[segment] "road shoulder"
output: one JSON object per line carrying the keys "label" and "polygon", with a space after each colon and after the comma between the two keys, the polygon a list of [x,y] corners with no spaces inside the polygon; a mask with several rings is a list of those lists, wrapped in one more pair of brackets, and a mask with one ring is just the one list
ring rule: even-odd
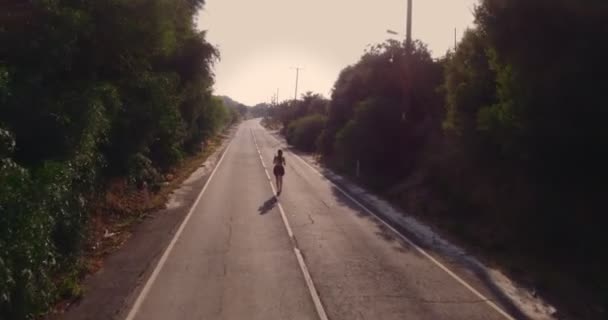
{"label": "road shoulder", "polygon": [[76,302],[63,314],[51,317],[51,319],[88,319],[103,320],[118,319],[129,305],[134,301],[142,287],[144,282],[181,223],[196,200],[197,196],[209,177],[234,134],[235,130],[231,130],[230,134],[224,139],[220,147],[202,163],[200,167],[193,173],[176,189],[171,194],[165,208],[149,215],[141,223],[134,227],[130,239],[119,249],[108,256],[105,260],[101,269],[95,273],[87,277],[83,283],[84,293],[83,297]]}

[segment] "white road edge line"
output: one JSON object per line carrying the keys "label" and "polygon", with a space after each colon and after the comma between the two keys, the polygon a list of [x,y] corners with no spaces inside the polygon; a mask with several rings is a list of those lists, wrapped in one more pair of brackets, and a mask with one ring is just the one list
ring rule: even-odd
{"label": "white road edge line", "polygon": [[[328,318],[321,301],[311,276],[306,265],[303,257],[300,251],[294,243],[295,238],[284,210],[277,197],[278,207],[285,227],[292,243],[294,252],[299,266],[304,277],[316,310],[318,315],[321,320],[328,320]],[[269,175],[260,152],[255,135],[251,128],[251,132],[256,148],[260,154],[260,158],[266,174],[269,177]],[[277,193],[271,179],[269,178],[269,183],[275,198]]]}
{"label": "white road edge line", "polygon": [[220,166],[232,143],[232,140],[226,148],[220,159],[213,170],[191,208],[168,246],[164,252],[151,275],[146,282],[144,287],[137,298],[125,320],[133,320],[137,313],[164,265],[168,257],[189,220],[202,197],[209,184]]}
{"label": "white road edge line", "polygon": [[[492,308],[507,319],[512,320],[516,320],[514,318],[488,298],[482,294],[453,272],[447,267],[437,260],[427,252],[397,230],[372,211],[365,206],[328,178],[327,178],[315,168],[310,165],[306,161],[296,154],[292,152],[290,153],[311,169],[318,175],[326,180],[354,203],[356,204],[370,214],[377,220],[387,227],[393,232],[423,255],[458,282],[482,300]],[[277,139],[271,134],[268,135],[282,145],[283,143]]]}

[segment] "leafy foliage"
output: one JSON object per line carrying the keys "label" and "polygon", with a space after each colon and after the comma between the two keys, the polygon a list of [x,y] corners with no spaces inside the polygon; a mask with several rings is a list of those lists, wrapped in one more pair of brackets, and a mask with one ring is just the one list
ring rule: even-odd
{"label": "leafy foliage", "polygon": [[437,91],[442,79],[442,63],[432,60],[428,51],[422,43],[416,41],[410,50],[406,49],[405,44],[394,41],[387,41],[386,43],[371,47],[357,64],[347,68],[342,72],[335,85],[329,110],[328,124],[319,141],[319,149],[326,158],[335,160],[339,165],[352,172],[357,161],[361,162],[362,170],[375,178],[378,185],[387,184],[408,174],[418,158],[422,147],[431,134],[439,130],[437,123],[441,116],[441,98]]}
{"label": "leafy foliage", "polygon": [[249,112],[252,118],[265,118],[269,116],[270,114],[270,110],[271,106],[268,104],[264,103],[260,103],[250,108],[250,112]]}
{"label": "leafy foliage", "polygon": [[229,97],[225,96],[219,96],[217,97],[221,100],[225,107],[229,109],[230,110],[231,116],[234,120],[247,118],[249,115],[250,108],[247,106],[234,100]]}
{"label": "leafy foliage", "polygon": [[[608,256],[596,248],[597,244],[606,242],[603,230],[605,205],[598,192],[608,175],[606,168],[608,136],[604,120],[608,115],[603,94],[608,87],[593,75],[607,72],[608,65],[602,53],[608,49],[606,42],[597,40],[606,37],[608,5],[600,1],[515,1],[483,0],[476,11],[477,27],[468,31],[458,49],[448,61],[446,71],[447,116],[444,124],[451,143],[462,151],[444,160],[443,167],[459,165],[462,172],[470,181],[464,190],[462,184],[446,175],[442,178],[450,190],[460,190],[461,198],[475,205],[482,218],[493,220],[506,227],[494,232],[500,235],[499,244],[528,259],[538,261],[552,268],[565,259],[573,259],[573,255],[587,252],[584,259],[592,264],[605,266]],[[576,274],[588,279],[588,289],[604,293],[608,280],[598,271],[562,265],[558,271],[567,274]],[[544,286],[559,288],[560,281],[546,278]],[[595,294],[594,299],[608,301],[606,295]],[[591,318],[591,314],[578,314],[577,318]]]}
{"label": "leafy foliage", "polygon": [[262,104],[258,105],[253,109],[258,108],[264,112],[267,119],[269,119],[275,122],[280,122],[283,126],[283,130],[287,130],[292,122],[309,115],[326,115],[327,113],[328,100],[321,95],[310,92],[307,92],[302,95],[302,100],[287,101],[277,105],[269,106]]}
{"label": "leafy foliage", "polygon": [[298,119],[290,123],[289,127],[288,127],[286,136],[289,143],[302,150],[310,152],[314,151],[316,148],[316,142],[325,125],[326,117],[320,114],[313,114]]}
{"label": "leafy foliage", "polygon": [[362,170],[367,181],[378,187],[389,185],[408,175],[420,157],[423,148],[432,135],[440,132],[442,115],[442,98],[437,89],[441,85],[443,70],[441,61],[434,61],[424,44],[417,42],[408,50],[403,42],[388,41],[368,49],[358,63],[343,70],[335,84],[331,101],[310,92],[303,95],[302,100],[287,102],[270,108],[268,118],[283,125],[283,129],[289,142],[298,148],[307,151],[317,150],[330,162],[349,172],[354,172],[357,162],[361,163]]}
{"label": "leafy foliage", "polygon": [[193,17],[204,4],[203,0],[151,1],[118,0],[114,1],[35,0],[31,1],[5,1],[0,16],[0,160],[0,318],[22,319],[35,317],[53,303],[57,293],[52,278],[57,271],[70,273],[80,252],[89,200],[109,177],[127,175],[135,186],[152,187],[160,181],[162,172],[179,162],[185,154],[200,150],[205,142],[226,125],[241,119],[236,111],[231,111],[211,94],[213,79],[211,65],[218,56],[217,50],[205,41],[205,34],[195,30]]}

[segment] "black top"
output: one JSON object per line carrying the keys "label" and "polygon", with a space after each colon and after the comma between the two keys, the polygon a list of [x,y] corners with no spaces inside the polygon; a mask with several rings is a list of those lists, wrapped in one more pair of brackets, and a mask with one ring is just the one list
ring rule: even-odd
{"label": "black top", "polygon": [[280,158],[277,154],[277,156],[275,156],[273,162],[276,166],[277,165],[283,166],[285,163],[285,158],[281,156]]}

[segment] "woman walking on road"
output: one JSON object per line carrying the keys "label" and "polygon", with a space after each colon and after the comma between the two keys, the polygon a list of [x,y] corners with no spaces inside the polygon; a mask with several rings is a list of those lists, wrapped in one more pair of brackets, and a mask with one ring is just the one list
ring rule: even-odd
{"label": "woman walking on road", "polygon": [[283,177],[285,173],[285,169],[284,167],[286,163],[283,154],[282,150],[278,150],[278,152],[273,161],[274,165],[273,173],[274,173],[276,180],[277,191],[277,195],[280,195],[282,191],[283,179]]}

